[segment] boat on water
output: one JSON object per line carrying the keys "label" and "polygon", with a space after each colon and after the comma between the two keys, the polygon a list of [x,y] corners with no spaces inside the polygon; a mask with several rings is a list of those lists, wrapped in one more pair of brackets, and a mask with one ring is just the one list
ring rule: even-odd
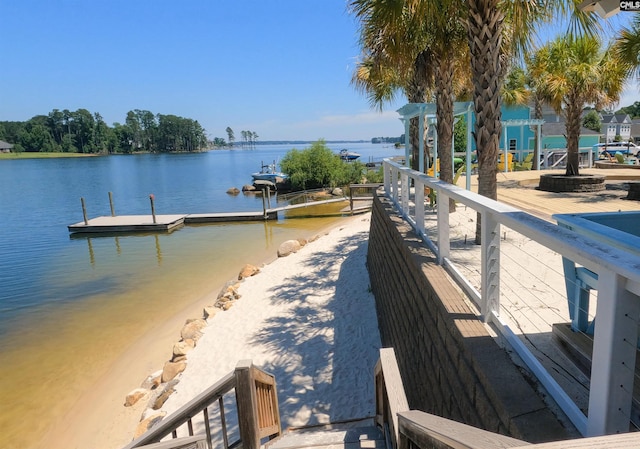
{"label": "boat on water", "polygon": [[251,175],[254,181],[269,181],[274,183],[279,182],[288,179],[288,175],[282,172],[278,171],[275,161],[271,164],[266,164],[262,163],[260,172],[256,172]]}
{"label": "boat on water", "polygon": [[348,161],[352,161],[357,159],[360,157],[360,153],[352,152],[346,149],[342,149],[339,154],[340,158],[343,160]]}

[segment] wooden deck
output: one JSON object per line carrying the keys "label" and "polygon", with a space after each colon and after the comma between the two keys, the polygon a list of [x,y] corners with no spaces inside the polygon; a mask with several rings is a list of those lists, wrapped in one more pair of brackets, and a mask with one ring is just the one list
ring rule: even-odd
{"label": "wooden deck", "polygon": [[70,233],[101,233],[124,232],[143,232],[154,231],[169,232],[176,229],[184,224],[186,215],[156,215],[154,223],[153,215],[144,215],[108,216],[102,216],[87,220],[87,223],[81,222],[67,226]]}
{"label": "wooden deck", "polygon": [[114,233],[121,232],[125,233],[140,232],[171,232],[186,224],[201,224],[227,222],[260,221],[278,219],[278,213],[300,208],[347,201],[347,198],[332,198],[327,200],[317,201],[271,208],[261,211],[217,213],[160,215],[155,215],[155,223],[152,215],[101,216],[67,226],[70,233]]}

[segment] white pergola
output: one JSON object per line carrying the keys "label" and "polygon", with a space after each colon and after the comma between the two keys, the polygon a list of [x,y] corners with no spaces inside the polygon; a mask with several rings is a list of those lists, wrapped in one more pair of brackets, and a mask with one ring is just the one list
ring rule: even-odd
{"label": "white pergola", "polygon": [[[405,132],[405,165],[409,166],[411,147],[409,135],[410,119],[417,117],[419,121],[418,128],[420,130],[418,167],[420,172],[425,172],[424,149],[425,144],[423,132],[426,119],[429,126],[436,124],[436,105],[432,103],[409,103],[397,110],[400,115],[400,120],[404,122]],[[472,137],[471,133],[473,113],[473,102],[454,102],[454,117],[466,116],[467,128],[467,139],[465,163],[466,173],[471,173]],[[545,120],[531,119],[502,120],[503,130],[516,126],[521,127],[521,141],[524,141],[523,132],[525,126],[538,126],[538,136],[541,136],[541,127]],[[436,162],[438,153],[437,142],[437,133],[434,133],[434,142],[431,160]],[[508,156],[507,133],[503,131],[504,145],[504,160],[507,161]],[[540,154],[541,148],[541,138],[537,139],[537,153]],[[466,176],[466,189],[470,191],[470,176]],[[534,162],[535,168],[539,170],[539,159]],[[505,171],[508,171],[508,165],[504,163]],[[453,144],[451,150],[453,161]]]}

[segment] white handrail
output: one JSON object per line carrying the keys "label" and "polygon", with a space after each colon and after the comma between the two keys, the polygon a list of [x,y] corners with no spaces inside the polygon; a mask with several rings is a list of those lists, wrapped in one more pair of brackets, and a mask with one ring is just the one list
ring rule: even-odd
{"label": "white handrail", "polygon": [[[600,275],[597,297],[606,299],[597,302],[598,324],[594,342],[588,419],[550,376],[540,373],[541,366],[531,367],[581,433],[588,436],[601,435],[628,431],[632,399],[634,371],[622,367],[635,367],[635,345],[620,345],[622,341],[636,341],[638,320],[640,313],[640,257],[540,219],[511,206],[495,201],[397,164],[387,159],[384,163],[384,183],[386,196],[393,201],[400,214],[412,225],[416,232],[435,253],[440,263],[446,266],[452,263],[448,260],[449,242],[448,207],[438,207],[438,232],[437,245],[425,233],[424,187],[435,189],[439,204],[448,204],[448,197],[479,212],[482,218],[481,284],[479,308],[483,320],[495,322],[504,330],[504,326],[498,320],[500,305],[500,226],[506,226]],[[530,353],[521,356],[524,360],[534,361],[535,357]],[[518,351],[529,350],[522,344]]]}

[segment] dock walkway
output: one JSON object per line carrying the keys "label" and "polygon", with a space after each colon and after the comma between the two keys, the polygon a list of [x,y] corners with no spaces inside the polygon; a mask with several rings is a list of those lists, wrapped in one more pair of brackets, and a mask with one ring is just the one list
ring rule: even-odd
{"label": "dock walkway", "polygon": [[265,209],[261,211],[218,213],[190,214],[150,215],[101,216],[84,221],[69,225],[68,229],[70,233],[100,233],[129,232],[171,232],[186,224],[196,224],[229,222],[273,220],[278,218],[278,213],[300,208],[332,203],[347,202],[348,198],[342,197],[325,200],[303,203]]}

